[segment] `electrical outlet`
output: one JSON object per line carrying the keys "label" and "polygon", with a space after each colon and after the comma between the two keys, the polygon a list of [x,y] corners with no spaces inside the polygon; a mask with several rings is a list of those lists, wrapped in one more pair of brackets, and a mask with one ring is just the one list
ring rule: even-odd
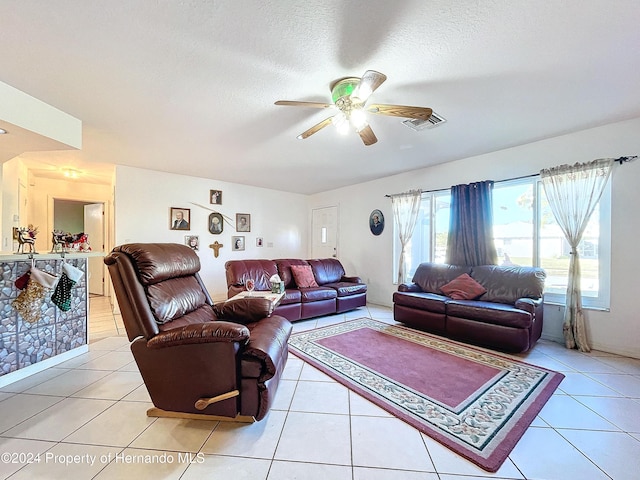
{"label": "electrical outlet", "polygon": [[269,248],[273,248],[274,246],[273,242],[267,242],[267,247]]}

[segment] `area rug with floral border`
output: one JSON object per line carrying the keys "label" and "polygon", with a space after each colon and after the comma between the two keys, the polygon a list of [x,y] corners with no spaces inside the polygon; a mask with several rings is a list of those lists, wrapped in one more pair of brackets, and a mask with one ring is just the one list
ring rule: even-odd
{"label": "area rug with floral border", "polygon": [[497,353],[398,325],[392,325],[367,318],[362,318],[338,324],[293,334],[288,342],[292,353],[402,420],[488,471],[496,472],[564,377],[560,373],[526,363]]}

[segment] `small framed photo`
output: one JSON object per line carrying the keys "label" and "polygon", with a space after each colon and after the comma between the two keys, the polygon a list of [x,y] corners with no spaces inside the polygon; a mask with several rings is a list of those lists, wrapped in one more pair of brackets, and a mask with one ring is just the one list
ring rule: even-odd
{"label": "small framed photo", "polygon": [[233,236],[231,237],[232,241],[232,251],[244,251],[245,249],[245,237],[243,236]]}
{"label": "small framed photo", "polygon": [[221,205],[222,203],[222,191],[220,190],[210,190],[210,204]]}
{"label": "small framed photo", "polygon": [[170,207],[170,228],[173,230],[190,230],[190,209],[184,208]]}
{"label": "small framed photo", "polygon": [[185,238],[185,244],[191,248],[195,251],[199,251],[199,236],[195,235],[186,235]]}
{"label": "small framed photo", "polygon": [[257,237],[256,240],[256,246],[259,247],[263,247],[263,238],[261,237]]}
{"label": "small framed photo", "polygon": [[210,234],[222,234],[224,227],[224,220],[222,214],[218,213],[211,213],[208,220],[209,230]]}
{"label": "small framed photo", "polygon": [[236,232],[251,232],[251,218],[250,214],[240,213],[236,213]]}

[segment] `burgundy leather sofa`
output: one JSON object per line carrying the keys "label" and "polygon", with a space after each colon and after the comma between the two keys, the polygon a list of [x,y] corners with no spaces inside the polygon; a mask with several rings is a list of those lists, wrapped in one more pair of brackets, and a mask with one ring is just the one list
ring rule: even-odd
{"label": "burgundy leather sofa", "polygon": [[292,330],[291,322],[280,316],[272,315],[270,302],[265,299],[253,299],[214,304],[199,277],[200,263],[197,255],[189,246],[165,243],[138,244],[118,245],[104,260],[109,270],[133,355],[155,408],[148,410],[146,415],[172,417],[230,419],[244,422],[263,419],[273,402],[280,378],[288,357],[288,339]]}
{"label": "burgundy leather sofa", "polygon": [[[400,284],[393,296],[394,319],[409,326],[470,343],[509,352],[523,352],[529,350],[541,336],[543,321],[543,291],[546,274],[542,268],[510,266],[459,266],[430,263],[423,263],[418,267],[411,283]],[[441,289],[459,276],[466,273],[486,289],[486,293],[474,299],[454,299],[445,295]]]}
{"label": "burgundy leather sofa", "polygon": [[[285,295],[274,313],[293,321],[349,311],[366,305],[366,297],[367,287],[358,276],[346,276],[344,268],[340,261],[334,258],[308,260],[298,259],[281,259],[271,260],[263,259],[237,260],[227,261],[225,267],[228,290],[228,299],[245,290],[245,279],[254,279],[256,291],[271,291],[270,278],[277,273],[285,285]],[[310,265],[318,287],[301,288],[297,286],[291,270],[291,265]]]}

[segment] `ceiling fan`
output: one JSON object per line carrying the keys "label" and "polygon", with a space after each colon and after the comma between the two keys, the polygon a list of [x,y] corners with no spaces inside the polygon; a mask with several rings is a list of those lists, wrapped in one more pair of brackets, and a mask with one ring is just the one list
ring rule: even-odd
{"label": "ceiling fan", "polygon": [[367,121],[367,113],[426,120],[432,115],[432,108],[385,104],[367,104],[370,95],[387,79],[386,75],[376,71],[367,70],[361,78],[355,77],[344,77],[331,83],[330,88],[333,103],[279,100],[274,105],[295,106],[338,109],[337,113],[313,126],[298,136],[297,139],[305,139],[330,124],[334,124],[340,133],[346,133],[352,128],[357,132],[365,145],[372,145],[378,141]]}

